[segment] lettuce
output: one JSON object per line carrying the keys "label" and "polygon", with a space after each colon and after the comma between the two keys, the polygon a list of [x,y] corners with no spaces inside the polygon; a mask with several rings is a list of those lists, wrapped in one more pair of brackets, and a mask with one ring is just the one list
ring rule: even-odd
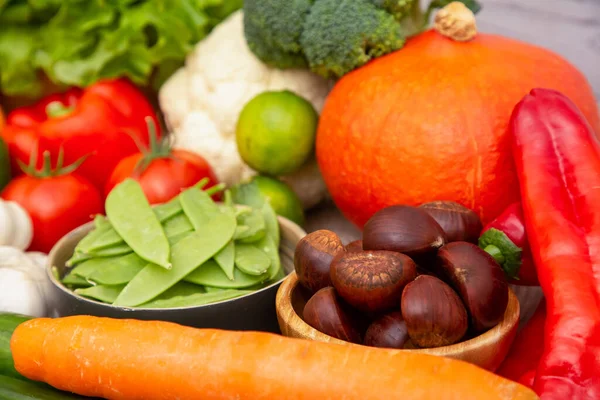
{"label": "lettuce", "polygon": [[214,26],[234,11],[242,7],[243,0],[0,0],[0,92],[9,96],[37,97],[42,94],[45,78],[58,86],[87,86],[102,78],[127,77],[140,86],[150,86],[157,89],[175,69],[182,65],[186,56],[197,42],[204,38]]}

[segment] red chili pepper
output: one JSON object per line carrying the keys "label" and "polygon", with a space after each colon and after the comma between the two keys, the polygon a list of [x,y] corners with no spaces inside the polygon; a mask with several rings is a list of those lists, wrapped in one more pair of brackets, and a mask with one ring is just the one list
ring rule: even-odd
{"label": "red chili pepper", "polygon": [[511,283],[516,285],[531,286],[535,286],[539,285],[535,268],[532,258],[526,233],[522,208],[521,203],[517,202],[512,204],[501,214],[484,228],[479,239],[479,246],[492,255],[504,270]]}
{"label": "red chili pepper", "polygon": [[139,151],[132,136],[144,144],[148,144],[148,138],[145,117],[150,116],[157,122],[153,108],[145,97],[134,85],[123,79],[118,79],[99,82],[83,90],[74,88],[62,94],[50,95],[32,106],[16,109],[7,116],[7,125],[1,134],[7,143],[12,159],[12,166],[15,173],[20,171],[17,160],[27,164],[31,154],[37,146],[39,155],[39,168],[45,151],[51,151],[53,165],[57,161],[58,151],[62,147],[65,153],[65,164],[71,164],[85,155],[91,155],[78,170],[78,174],[88,179],[100,190],[104,191],[104,186],[116,164],[125,157]]}
{"label": "red chili pepper", "polygon": [[544,335],[544,350],[535,377],[534,388],[541,398],[561,400],[600,399],[600,144],[590,125],[571,100],[556,91],[544,89],[534,89],[516,107],[511,118],[510,128],[513,136],[513,154],[518,172],[527,232],[540,283],[547,301],[547,319]]}
{"label": "red chili pepper", "polygon": [[501,365],[496,372],[499,375],[518,382],[530,371],[535,369],[539,362],[543,352],[543,342],[544,326],[546,319],[546,305],[543,298],[535,312],[522,330],[518,332],[509,352]]}

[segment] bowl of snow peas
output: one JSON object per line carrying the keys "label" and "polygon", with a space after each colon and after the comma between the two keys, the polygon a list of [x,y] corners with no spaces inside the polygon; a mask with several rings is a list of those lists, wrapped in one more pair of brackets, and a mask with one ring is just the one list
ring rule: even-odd
{"label": "bowl of snow peas", "polygon": [[[280,283],[293,269],[293,255],[296,244],[306,234],[300,226],[276,214],[268,201],[255,185],[242,185],[227,191],[221,184],[205,190],[206,179],[185,190],[167,203],[150,206],[138,182],[128,178],[113,189],[106,198],[105,215],[98,215],[90,222],[69,233],[56,244],[49,254],[47,270],[57,295],[54,314],[58,316],[83,315],[168,321],[201,328],[279,332],[275,309],[275,296]],[[215,202],[211,196],[224,189],[223,202]]]}

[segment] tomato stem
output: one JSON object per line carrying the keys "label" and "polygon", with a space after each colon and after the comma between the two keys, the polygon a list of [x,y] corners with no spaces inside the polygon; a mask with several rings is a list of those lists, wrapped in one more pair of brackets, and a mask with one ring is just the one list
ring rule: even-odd
{"label": "tomato stem", "polygon": [[17,162],[24,173],[30,176],[40,179],[48,178],[66,175],[73,173],[90,155],[90,154],[84,156],[80,158],[73,163],[67,166],[64,166],[64,148],[61,146],[58,153],[56,165],[54,169],[52,168],[51,155],[49,151],[43,151],[43,161],[41,169],[37,170],[37,163],[38,151],[37,147],[32,150],[30,157],[29,164],[26,164],[19,160]]}
{"label": "tomato stem", "polygon": [[161,140],[158,136],[155,122],[151,117],[147,116],[145,119],[148,131],[150,148],[146,148],[137,142],[138,147],[143,155],[143,157],[139,160],[134,169],[134,173],[138,175],[142,173],[146,170],[153,160],[164,158],[174,158],[171,153],[172,149],[172,144],[169,137],[165,135]]}
{"label": "tomato stem", "polygon": [[67,106],[62,103],[63,102],[57,101],[53,101],[48,103],[45,109],[47,116],[50,118],[64,117],[70,114],[74,111],[75,107]]}

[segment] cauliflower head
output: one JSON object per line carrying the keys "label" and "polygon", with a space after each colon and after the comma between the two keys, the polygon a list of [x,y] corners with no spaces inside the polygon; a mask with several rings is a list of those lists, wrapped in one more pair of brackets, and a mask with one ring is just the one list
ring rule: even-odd
{"label": "cauliflower head", "polygon": [[[219,180],[229,186],[245,180],[256,174],[239,156],[236,143],[236,126],[239,114],[248,101],[264,91],[277,90],[290,90],[310,101],[319,113],[322,109],[324,101],[332,86],[330,82],[306,70],[296,69],[280,70],[269,67],[261,62],[249,49],[244,36],[243,11],[237,11],[215,28],[187,57],[185,66],[172,75],[159,91],[159,102],[169,129],[173,133],[175,146],[195,152],[203,156],[212,166]],[[312,162],[293,175],[281,178],[295,188],[305,207],[309,208],[318,203],[326,196],[327,191],[316,164]]]}

